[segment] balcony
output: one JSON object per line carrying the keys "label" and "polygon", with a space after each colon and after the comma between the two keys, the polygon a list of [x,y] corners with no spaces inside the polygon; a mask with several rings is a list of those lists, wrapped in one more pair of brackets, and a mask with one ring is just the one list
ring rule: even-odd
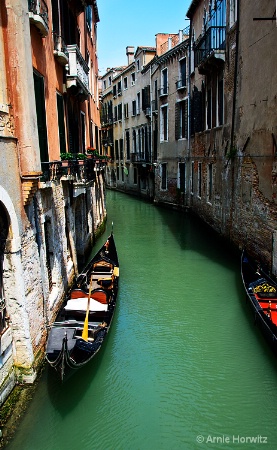
{"label": "balcony", "polygon": [[157,99],[154,99],[154,101],[153,99],[151,103],[152,107],[152,112],[153,114],[157,114],[158,110],[158,103]]}
{"label": "balcony", "polygon": [[47,187],[53,182],[66,181],[72,181],[78,185],[82,184],[83,185],[95,181],[96,177],[96,173],[101,170],[106,166],[107,162],[107,158],[99,156],[96,158],[91,158],[83,160],[54,161],[50,162],[42,162],[42,175],[40,178],[40,188]]}
{"label": "balcony", "polygon": [[54,49],[54,55],[56,59],[60,65],[65,66],[69,61],[69,54],[65,43],[62,37],[57,34],[58,33],[53,33]]}
{"label": "balcony", "polygon": [[32,23],[39,31],[42,37],[46,37],[47,36],[49,31],[48,18],[48,8],[46,2],[43,0],[30,0],[28,1],[29,11],[29,17],[30,23]]}
{"label": "balcony", "polygon": [[145,111],[145,115],[148,117],[152,116],[151,115],[151,108],[150,107],[146,107],[144,113]]}
{"label": "balcony", "polygon": [[158,90],[159,94],[160,97],[167,96],[168,94],[168,86],[166,85],[162,87]]}
{"label": "balcony", "polygon": [[186,81],[182,79],[178,79],[180,80],[176,81],[176,89],[179,90],[186,89]]}
{"label": "balcony", "polygon": [[133,163],[139,163],[143,164],[150,163],[150,155],[148,151],[144,153],[131,153],[130,156],[130,162]]}
{"label": "balcony", "polygon": [[66,74],[67,84],[67,89],[73,88],[74,91],[76,91],[76,94],[83,94],[84,98],[86,98],[90,95],[89,84],[89,79],[88,75],[89,71],[89,68],[86,62],[83,58],[79,49],[77,45],[68,45],[67,48],[69,59],[68,69]]}
{"label": "balcony", "polygon": [[207,30],[203,36],[196,43],[194,48],[195,62],[195,67],[198,67],[200,73],[205,73],[207,66],[214,63],[216,64],[221,61],[225,61],[226,35],[226,26],[210,26]]}

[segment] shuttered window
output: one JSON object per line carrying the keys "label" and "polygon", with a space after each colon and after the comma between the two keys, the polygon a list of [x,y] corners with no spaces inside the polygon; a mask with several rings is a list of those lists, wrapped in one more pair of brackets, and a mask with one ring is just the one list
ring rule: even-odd
{"label": "shuttered window", "polygon": [[175,110],[175,138],[176,140],[189,137],[188,136],[188,99],[176,103]]}
{"label": "shuttered window", "polygon": [[49,162],[48,147],[47,129],[46,122],[45,97],[44,78],[35,71],[33,74],[34,79],[35,97],[36,109],[37,119],[37,123],[39,139],[40,152],[41,162]]}
{"label": "shuttered window", "polygon": [[150,108],[150,85],[149,85],[142,89],[142,110],[144,111],[147,109],[145,108]]}
{"label": "shuttered window", "polygon": [[125,139],[126,145],[126,156],[127,160],[130,160],[130,135],[129,131],[126,131],[126,141]]}

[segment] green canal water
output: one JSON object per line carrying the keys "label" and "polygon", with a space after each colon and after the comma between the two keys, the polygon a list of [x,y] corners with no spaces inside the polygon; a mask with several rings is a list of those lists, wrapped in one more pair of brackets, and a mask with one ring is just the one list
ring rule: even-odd
{"label": "green canal water", "polygon": [[189,215],[159,208],[121,193],[107,192],[108,223],[106,232],[97,246],[101,246],[110,232],[112,220],[120,262],[120,290],[117,309],[109,336],[101,351],[93,361],[64,384],[60,384],[53,371],[45,369],[33,399],[13,439],[8,446],[8,450],[125,450],[194,449],[208,448],[217,449],[275,449],[277,440],[277,363],[254,324],[250,308],[246,303],[240,276],[239,257],[231,253],[215,235]]}

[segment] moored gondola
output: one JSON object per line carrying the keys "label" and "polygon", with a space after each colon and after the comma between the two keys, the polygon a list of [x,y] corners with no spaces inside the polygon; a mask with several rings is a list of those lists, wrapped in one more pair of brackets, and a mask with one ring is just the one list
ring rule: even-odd
{"label": "moored gondola", "polygon": [[71,373],[83,366],[95,356],[100,349],[110,328],[114,313],[117,299],[119,276],[119,265],[113,232],[102,247],[90,261],[77,279],[66,302],[59,312],[56,320],[50,329],[46,351],[46,360],[59,374],[62,381]]}
{"label": "moored gondola", "polygon": [[241,258],[241,273],[243,282],[248,300],[249,300],[254,313],[255,323],[259,326],[261,330],[275,354],[277,355],[277,283],[261,266],[244,251]]}

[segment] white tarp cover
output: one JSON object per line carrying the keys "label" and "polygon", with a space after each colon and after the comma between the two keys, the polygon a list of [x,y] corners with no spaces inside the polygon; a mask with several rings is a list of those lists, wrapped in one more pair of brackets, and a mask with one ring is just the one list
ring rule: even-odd
{"label": "white tarp cover", "polygon": [[[67,304],[64,309],[66,310],[75,311],[77,310],[82,311],[86,311],[87,309],[87,305],[88,299],[86,298],[75,298],[77,299],[72,299],[68,300]],[[104,304],[102,304],[92,298],[90,300],[90,311],[107,311],[108,305]]]}

